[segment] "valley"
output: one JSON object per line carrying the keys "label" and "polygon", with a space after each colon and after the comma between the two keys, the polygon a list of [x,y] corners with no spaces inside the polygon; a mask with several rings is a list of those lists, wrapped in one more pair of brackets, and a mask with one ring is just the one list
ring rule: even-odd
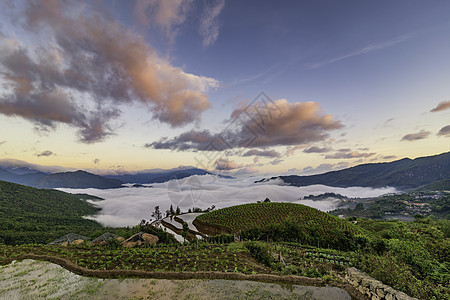
{"label": "valley", "polygon": [[[418,187],[414,190],[406,193],[390,188],[308,186],[302,187],[273,184],[270,180],[256,183],[249,180],[225,178],[207,174],[187,177],[159,183],[128,184],[124,187],[112,189],[83,189],[63,188],[58,190],[38,189],[4,181],[0,181],[0,197],[1,205],[0,264],[8,268],[15,261],[38,260],[57,264],[76,274],[101,278],[114,278],[133,277],[172,280],[194,280],[200,278],[215,280],[271,281],[277,284],[331,286],[353,299],[365,299],[363,293],[347,278],[351,268],[356,268],[385,284],[418,299],[448,299],[450,276],[448,264],[450,244],[449,201],[450,193],[446,190],[432,190],[433,187],[446,187],[446,181]],[[146,235],[155,240],[150,244],[143,240],[126,244],[128,238]],[[112,237],[100,243],[91,243],[102,234]],[[50,243],[67,234],[67,241]],[[99,285],[94,290],[105,292]]]}

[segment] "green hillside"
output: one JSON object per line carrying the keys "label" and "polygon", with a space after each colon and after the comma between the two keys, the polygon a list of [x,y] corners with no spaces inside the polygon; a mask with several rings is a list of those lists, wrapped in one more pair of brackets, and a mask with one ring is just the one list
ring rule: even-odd
{"label": "green hillside", "polygon": [[450,190],[450,179],[447,179],[443,180],[437,181],[421,187],[416,190],[420,191],[437,191]]}
{"label": "green hillside", "polygon": [[280,203],[253,203],[229,207],[206,213],[197,217],[194,223],[198,229],[203,231],[216,234],[225,233],[240,233],[243,238],[250,239],[264,239],[288,241],[299,241],[310,244],[321,244],[342,249],[345,248],[354,249],[360,241],[366,243],[372,237],[365,230],[354,224],[318,210],[304,205],[291,203]]}
{"label": "green hillside", "polygon": [[45,243],[60,236],[70,232],[82,232],[86,234],[102,228],[100,224],[94,221],[82,218],[82,216],[96,214],[100,209],[80,199],[82,197],[58,191],[32,188],[8,182],[0,181],[0,243],[13,244],[30,243],[34,242]]}

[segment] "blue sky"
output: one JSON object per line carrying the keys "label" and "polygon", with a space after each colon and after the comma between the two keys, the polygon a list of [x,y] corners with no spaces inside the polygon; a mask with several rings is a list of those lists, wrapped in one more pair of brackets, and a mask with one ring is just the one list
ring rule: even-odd
{"label": "blue sky", "polygon": [[[42,165],[57,165],[69,168],[81,168],[101,173],[157,168],[172,168],[182,165],[198,165],[198,160],[207,159],[207,169],[237,175],[256,175],[290,173],[309,174],[342,168],[362,163],[389,161],[406,157],[411,158],[450,151],[450,2],[443,1],[239,1],[143,0],[139,1],[90,1],[86,2],[30,1],[1,2],[0,19],[0,126],[5,129],[0,135],[0,159],[16,159]],[[268,116],[255,128],[255,118],[261,118],[261,110],[272,110],[281,114]],[[232,136],[242,143],[217,145],[224,136]],[[201,151],[213,143],[218,151]],[[244,144],[250,133],[255,136],[254,142]],[[264,101],[257,96],[265,92]]]}

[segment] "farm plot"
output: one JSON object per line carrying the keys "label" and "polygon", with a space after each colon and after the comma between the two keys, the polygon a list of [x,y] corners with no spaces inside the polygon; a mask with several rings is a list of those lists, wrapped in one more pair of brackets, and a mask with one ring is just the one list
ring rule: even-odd
{"label": "farm plot", "polygon": [[303,224],[308,227],[315,227],[322,233],[327,233],[328,231],[336,229],[350,232],[354,234],[358,233],[362,230],[349,222],[307,206],[299,204],[289,203],[252,203],[229,207],[206,213],[197,217],[198,221],[208,224],[225,227],[232,232],[238,232],[255,228],[265,228],[273,224],[281,224],[287,221],[293,222],[299,224]]}
{"label": "farm plot", "polygon": [[191,244],[171,246],[163,245],[151,247],[129,248],[120,247],[115,249],[110,249],[100,246],[81,245],[65,247],[50,245],[34,245],[8,246],[0,245],[0,265],[29,254],[42,255],[63,258],[82,267],[94,270],[137,270],[163,272],[172,271],[178,272],[183,271],[205,271],[236,272],[249,274],[253,272],[258,273],[265,273],[270,272],[267,268],[256,262],[243,247],[234,247],[229,245],[213,244]]}

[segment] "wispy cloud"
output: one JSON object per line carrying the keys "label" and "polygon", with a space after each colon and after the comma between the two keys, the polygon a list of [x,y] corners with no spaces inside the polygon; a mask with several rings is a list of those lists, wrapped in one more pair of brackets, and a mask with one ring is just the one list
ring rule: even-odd
{"label": "wispy cloud", "polygon": [[450,101],[443,101],[441,102],[434,108],[429,111],[431,112],[435,112],[442,111],[448,109],[450,109]]}
{"label": "wispy cloud", "polygon": [[225,5],[225,0],[215,0],[217,1],[212,1],[207,4],[204,8],[203,12],[200,18],[199,32],[203,40],[202,43],[204,47],[208,47],[212,45],[218,39],[220,25],[218,21],[218,17]]}
{"label": "wispy cloud", "polygon": [[50,156],[55,155],[52,151],[48,150],[44,151],[35,155],[38,157],[46,157]]}
{"label": "wispy cloud", "polygon": [[327,155],[326,154],[325,159],[346,159],[363,158],[367,158],[372,156],[376,154],[377,153],[362,153],[355,151],[351,152],[345,151],[340,151],[342,152],[338,152],[331,155]]}
{"label": "wispy cloud", "polygon": [[283,162],[285,160],[281,159],[275,159],[269,162],[271,163],[269,164],[273,165],[277,165]]}
{"label": "wispy cloud", "polygon": [[321,164],[315,168],[311,166],[308,166],[302,169],[301,171],[297,169],[297,173],[302,173],[300,174],[307,175],[318,174],[327,172],[332,171],[343,169],[349,166],[349,162],[340,162],[336,164],[331,164],[327,163]]}
{"label": "wispy cloud", "polygon": [[365,47],[360,49],[341,56],[322,61],[311,65],[306,68],[309,70],[314,69],[343,60],[348,59],[353,57],[367,54],[391,47],[404,42],[414,36],[410,34],[408,35],[403,35],[392,39],[388,41],[372,45],[369,45]]}
{"label": "wispy cloud", "polygon": [[422,131],[415,133],[408,134],[402,137],[401,141],[415,141],[427,138],[431,133],[432,132],[422,130]]}
{"label": "wispy cloud", "polygon": [[331,151],[332,149],[328,147],[325,147],[321,148],[316,146],[312,146],[308,148],[303,150],[303,152],[308,153],[325,153]]}
{"label": "wispy cloud", "polygon": [[134,10],[134,13],[138,22],[142,25],[148,28],[150,25],[154,25],[162,30],[172,44],[179,30],[176,27],[182,24],[186,20],[187,14],[193,1],[194,0],[137,0]]}
{"label": "wispy cloud", "polygon": [[382,159],[387,160],[391,160],[397,158],[397,156],[395,155],[386,155],[388,156],[383,156]]}
{"label": "wispy cloud", "polygon": [[278,152],[274,150],[264,150],[252,149],[243,154],[242,156],[259,156],[276,158],[281,156],[282,155]]}

